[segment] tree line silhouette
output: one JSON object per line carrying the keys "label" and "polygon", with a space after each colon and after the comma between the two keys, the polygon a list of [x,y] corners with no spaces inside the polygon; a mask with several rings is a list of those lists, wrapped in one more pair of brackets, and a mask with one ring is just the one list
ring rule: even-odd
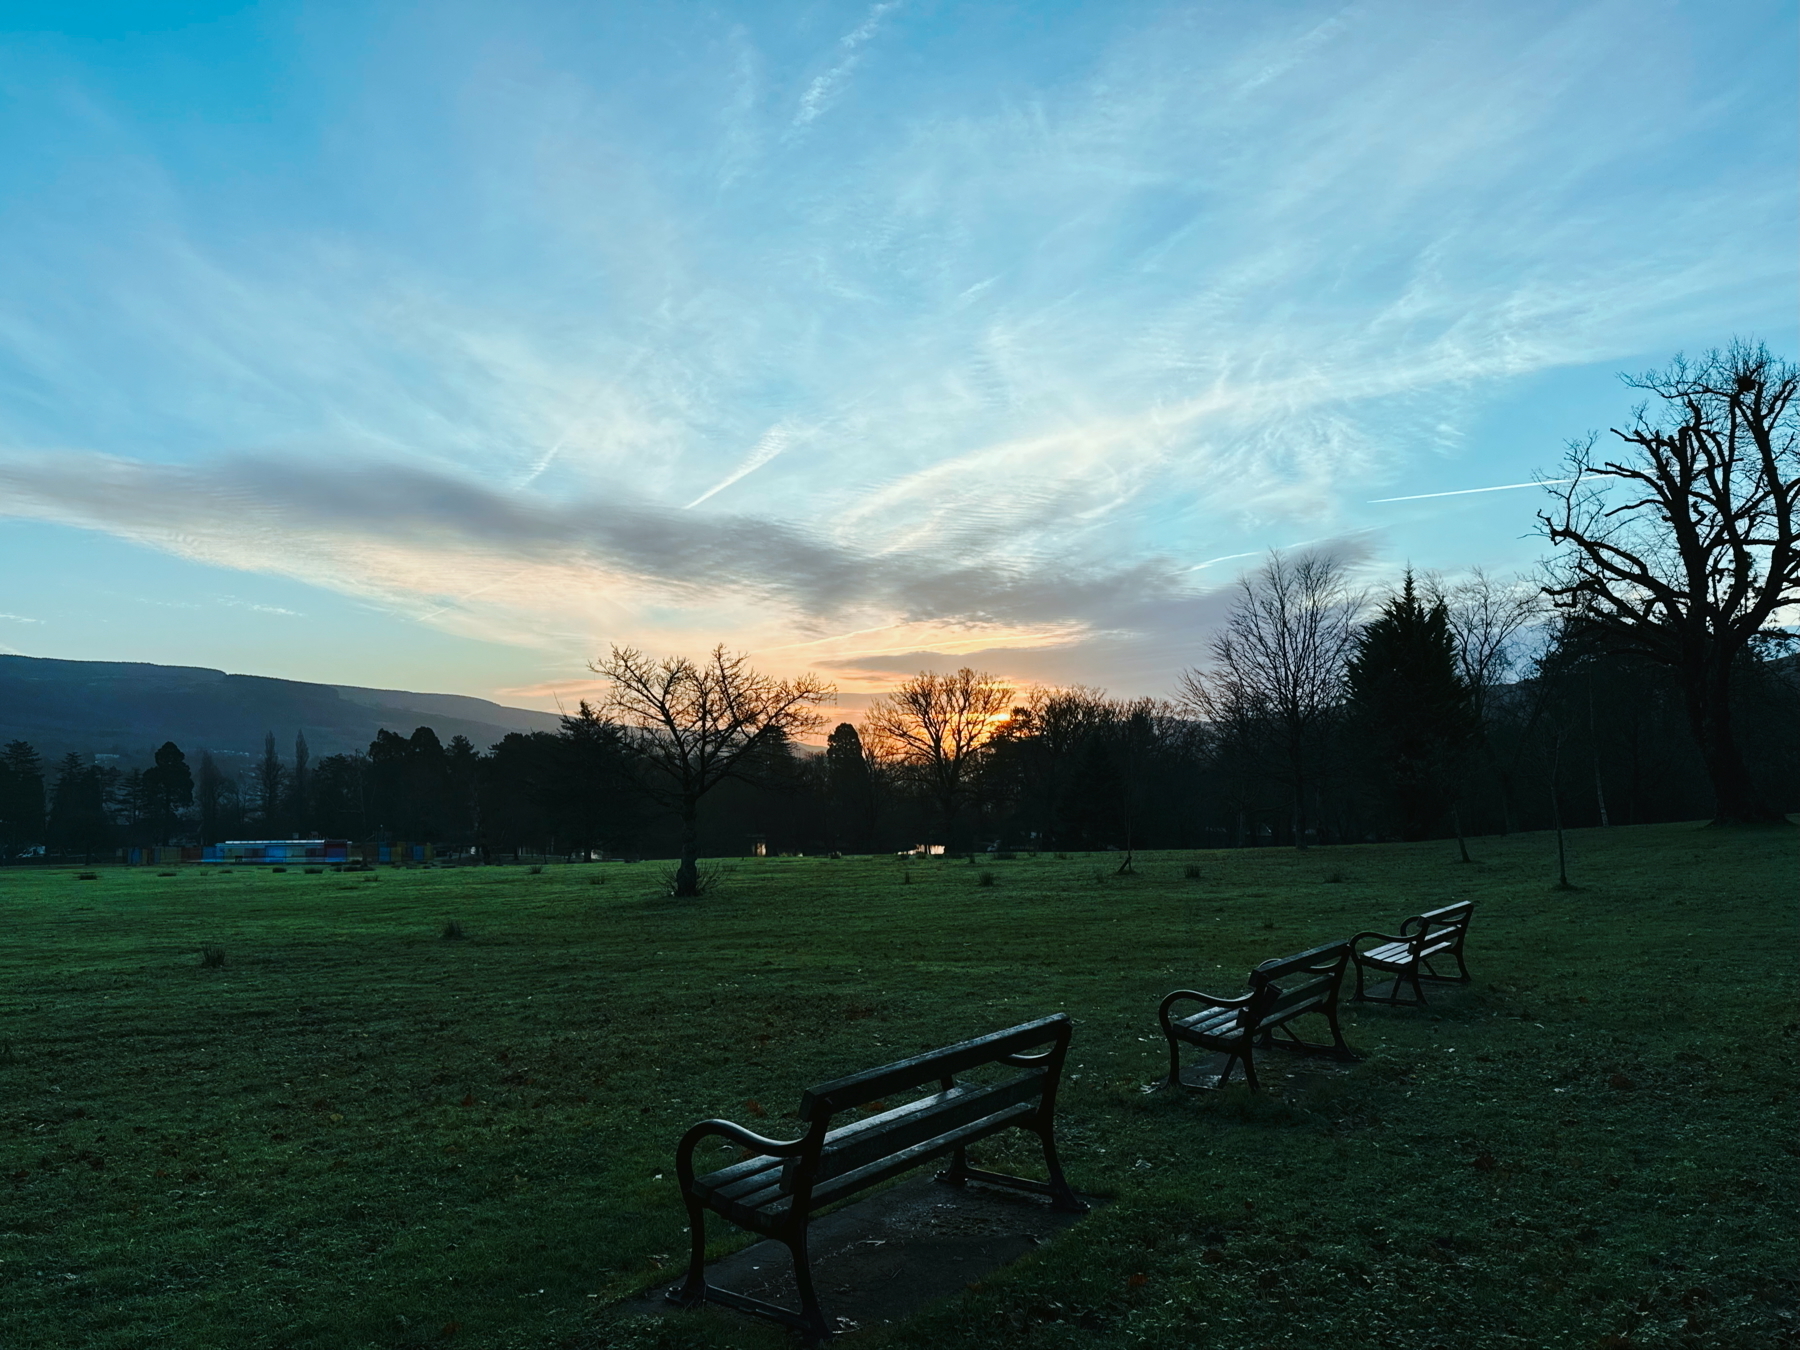
{"label": "tree line silhouette", "polygon": [[444,745],[430,727],[380,732],[365,752],[311,759],[303,733],[284,757],[271,731],[255,770],[240,778],[165,742],[148,769],[121,771],[69,754],[50,773],[24,741],[0,748],[0,856],[92,855],[117,846],[300,835],[434,843],[473,854],[677,855],[676,892],[697,893],[701,854],[1006,849],[1094,850],[1336,843],[1456,837],[1522,829],[1712,817],[1724,822],[1779,822],[1800,803],[1800,656],[1784,616],[1800,601],[1800,371],[1754,344],[1742,343],[1626,382],[1661,402],[1637,407],[1610,460],[1590,440],[1572,444],[1539,527],[1555,551],[1536,583],[1498,581],[1477,570],[1455,583],[1406,573],[1391,594],[1369,596],[1330,553],[1276,554],[1239,580],[1204,667],[1182,673],[1172,698],[1118,699],[1086,686],[1019,690],[985,671],[920,672],[807,750],[834,690],[812,675],[776,679],[720,646],[699,660],[616,647],[594,667],[611,690],[598,706],[583,702],[556,732],[514,733],[482,751],[459,735]]}
{"label": "tree line silhouette", "polygon": [[[1327,696],[1261,700],[1225,661],[1189,675],[1176,699],[1116,699],[1090,687],[1037,688],[1021,695],[1000,679],[974,670],[919,675],[874,707],[862,725],[837,724],[818,751],[779,733],[750,749],[693,804],[691,841],[695,855],[903,851],[919,846],[1079,851],[1332,844],[1698,818],[1717,810],[1701,751],[1689,734],[1682,690],[1665,666],[1607,649],[1601,635],[1572,621],[1535,626],[1524,587],[1497,599],[1486,579],[1446,596],[1409,577],[1312,677]],[[365,752],[310,759],[302,734],[286,755],[270,734],[261,761],[240,780],[202,751],[195,767],[172,742],[158,749],[154,767],[125,773],[72,754],[48,770],[23,741],[0,748],[0,847],[11,860],[35,853],[90,858],[122,846],[299,836],[425,842],[482,856],[679,856],[689,838],[679,801],[612,711],[584,703],[554,732],[515,733],[482,751],[460,736],[443,745],[430,727],[380,732]],[[1800,676],[1785,643],[1773,638],[1742,653],[1733,699],[1738,724],[1756,729],[1742,749],[1751,788],[1776,809],[1793,809],[1800,744]],[[1244,584],[1246,603],[1309,567],[1313,583],[1338,571],[1327,559],[1273,560]],[[1494,636],[1470,616],[1483,608],[1528,617],[1480,660],[1471,647]]]}

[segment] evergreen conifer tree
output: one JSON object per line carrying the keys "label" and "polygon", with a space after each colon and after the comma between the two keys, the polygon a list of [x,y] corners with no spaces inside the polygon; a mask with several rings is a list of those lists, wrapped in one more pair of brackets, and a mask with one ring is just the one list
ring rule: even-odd
{"label": "evergreen conifer tree", "polygon": [[52,791],[46,827],[47,846],[65,856],[81,855],[90,859],[94,851],[109,843],[112,823],[107,812],[108,781],[106,775],[94,765],[85,762],[80,754],[70,751],[60,763],[57,781]]}
{"label": "evergreen conifer tree", "polygon": [[199,813],[200,841],[204,846],[219,842],[223,836],[221,832],[221,800],[224,777],[210,753],[203,749],[196,791]]}
{"label": "evergreen conifer tree", "polygon": [[1436,832],[1455,809],[1454,792],[1464,753],[1478,731],[1472,692],[1459,671],[1456,648],[1443,603],[1422,604],[1409,569],[1401,594],[1390,599],[1359,635],[1346,675],[1359,736],[1377,779],[1385,784],[1404,839],[1424,839]]}
{"label": "evergreen conifer tree", "polygon": [[45,810],[44,774],[41,758],[30,743],[15,739],[0,750],[0,862],[17,857],[44,842]]}
{"label": "evergreen conifer tree", "polygon": [[290,775],[278,756],[274,733],[266,732],[264,754],[258,766],[255,783],[256,795],[255,804],[263,837],[272,839],[282,837],[282,811],[285,786]]}
{"label": "evergreen conifer tree", "polygon": [[169,740],[154,753],[155,765],[143,773],[141,788],[145,816],[159,844],[167,844],[177,825],[179,812],[194,804],[194,779],[184,754],[176,744]]}
{"label": "evergreen conifer tree", "polygon": [[313,828],[312,795],[312,783],[309,748],[303,731],[296,731],[293,772],[289,787],[288,818],[291,823],[291,832],[298,837],[303,837]]}
{"label": "evergreen conifer tree", "polygon": [[825,759],[830,833],[834,847],[847,852],[866,853],[872,846],[874,819],[874,784],[867,756],[856,726],[841,722],[828,737]]}

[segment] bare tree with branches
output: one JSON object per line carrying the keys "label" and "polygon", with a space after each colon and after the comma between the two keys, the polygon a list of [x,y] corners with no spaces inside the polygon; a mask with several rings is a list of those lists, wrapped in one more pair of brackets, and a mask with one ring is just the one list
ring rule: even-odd
{"label": "bare tree with branches", "polygon": [[1307,801],[1319,732],[1341,704],[1346,661],[1352,649],[1362,598],[1350,592],[1341,563],[1326,554],[1307,554],[1289,562],[1276,551],[1258,571],[1239,578],[1237,595],[1223,631],[1210,642],[1211,668],[1181,674],[1180,689],[1183,702],[1211,724],[1232,727],[1269,726],[1277,739],[1291,796],[1291,825],[1295,847],[1306,847]]}
{"label": "bare tree with branches", "polygon": [[673,892],[680,897],[698,895],[698,805],[704,795],[727,778],[752,779],[757,757],[784,746],[791,736],[818,728],[824,720],[813,709],[836,693],[833,687],[811,674],[784,681],[752,670],[744,656],[717,646],[700,662],[676,655],[654,660],[636,649],[613,646],[607,659],[589,667],[612,682],[605,706],[627,727],[626,745],[644,772],[646,791],[681,819],[682,849]]}
{"label": "bare tree with branches", "polygon": [[1443,604],[1456,644],[1460,670],[1480,709],[1495,688],[1505,683],[1520,659],[1519,645],[1521,632],[1546,617],[1540,587],[1523,579],[1501,580],[1475,566],[1462,580],[1448,585],[1436,574],[1426,577],[1425,591],[1430,602]]}
{"label": "bare tree with branches", "polygon": [[878,756],[904,765],[935,803],[941,816],[946,852],[952,847],[957,811],[973,789],[976,755],[1012,704],[1014,689],[992,674],[964,668],[946,676],[923,671],[868,708],[863,734]]}
{"label": "bare tree with branches", "polygon": [[1520,664],[1522,635],[1548,616],[1540,586],[1521,580],[1500,580],[1476,566],[1461,581],[1448,585],[1437,575],[1427,577],[1426,590],[1431,602],[1443,604],[1456,645],[1460,671],[1469,688],[1481,749],[1498,785],[1504,828],[1510,832],[1513,826],[1511,767],[1502,763],[1494,745],[1494,695]]}
{"label": "bare tree with branches", "polygon": [[1731,719],[1734,671],[1783,608],[1800,601],[1800,542],[1796,536],[1796,496],[1800,494],[1800,368],[1772,357],[1764,345],[1739,342],[1692,365],[1678,357],[1668,368],[1626,381],[1662,401],[1657,416],[1640,404],[1628,429],[1612,432],[1628,447],[1618,460],[1598,458],[1593,440],[1571,444],[1565,462],[1568,482],[1550,486],[1557,503],[1539,516],[1543,533],[1561,550],[1544,593],[1615,651],[1632,652],[1673,669],[1683,691],[1688,721],[1708,770],[1718,822],[1772,822],[1784,819],[1758,793],[1744,762]]}

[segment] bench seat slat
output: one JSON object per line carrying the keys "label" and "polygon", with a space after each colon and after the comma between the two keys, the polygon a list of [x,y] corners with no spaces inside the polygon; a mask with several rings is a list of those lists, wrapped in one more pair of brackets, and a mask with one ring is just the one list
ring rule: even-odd
{"label": "bench seat slat", "polygon": [[723,1188],[733,1182],[771,1165],[777,1165],[786,1160],[763,1154],[757,1154],[696,1178],[696,1185],[715,1190]]}
{"label": "bench seat slat", "polygon": [[1399,943],[1391,943],[1379,946],[1361,954],[1360,960],[1366,964],[1383,964],[1402,963],[1410,961],[1411,944]]}
{"label": "bench seat slat", "polygon": [[[1411,944],[1386,944],[1361,954],[1359,959],[1365,964],[1375,964],[1385,966],[1409,966],[1414,959]],[[1454,941],[1436,941],[1444,934],[1435,934],[1419,952],[1417,959],[1424,961],[1453,949]]]}
{"label": "bench seat slat", "polygon": [[[1036,1110],[1034,1103],[1018,1103],[938,1134],[891,1154],[884,1154],[861,1167],[821,1182],[812,1189],[810,1206],[813,1210],[918,1166],[922,1162],[1029,1120]],[[780,1181],[778,1172],[768,1174],[772,1183],[723,1203],[721,1211],[744,1226],[755,1227],[788,1212],[794,1198],[791,1189]]]}
{"label": "bench seat slat", "polygon": [[1265,1026],[1277,1024],[1313,1007],[1322,1005],[1329,999],[1337,983],[1335,977],[1311,981],[1281,993],[1262,1013],[1258,1023]]}
{"label": "bench seat slat", "polygon": [[[1017,1104],[937,1135],[891,1155],[882,1156],[856,1170],[842,1174],[814,1187],[809,1206],[814,1209],[905,1171],[926,1160],[1028,1120],[1034,1111],[1030,1104]],[[788,1212],[793,1198],[791,1189],[780,1180],[778,1171],[765,1174],[763,1187],[739,1193],[733,1200],[713,1201],[727,1216],[746,1226],[755,1226]]]}
{"label": "bench seat slat", "polygon": [[[925,1141],[948,1133],[973,1120],[983,1119],[1020,1102],[1034,1102],[1042,1097],[1046,1075],[1040,1069],[1015,1079],[988,1087],[959,1086],[828,1133],[815,1173],[815,1194],[818,1184]],[[704,1195],[758,1207],[750,1198],[773,1187],[777,1191],[791,1190],[799,1160],[757,1156],[695,1179],[695,1190]]]}
{"label": "bench seat slat", "polygon": [[[815,1187],[828,1179],[855,1171],[871,1161],[899,1151],[1020,1102],[1041,1099],[1047,1079],[1043,1070],[1034,1070],[1009,1081],[990,1086],[962,1085],[834,1130],[827,1135],[814,1173]],[[786,1171],[790,1179],[799,1163],[791,1160]]]}
{"label": "bench seat slat", "polygon": [[[770,1183],[772,1177],[778,1177],[785,1159],[762,1156],[703,1178],[696,1178],[695,1187],[698,1192],[729,1200],[759,1190]],[[737,1173],[733,1177],[726,1173]]]}
{"label": "bench seat slat", "polygon": [[831,1179],[814,1190],[814,1204],[827,1203],[910,1169],[929,1159],[1007,1129],[1025,1124],[1037,1113],[1038,1107],[1034,1101],[1010,1106],[919,1143],[894,1155]]}
{"label": "bench seat slat", "polygon": [[1241,1010],[1236,1008],[1223,1009],[1210,1009],[1182,1018],[1172,1020],[1172,1025],[1179,1030],[1196,1034],[1216,1037],[1234,1034],[1238,1029]]}
{"label": "bench seat slat", "polygon": [[739,1226],[758,1231],[766,1231],[791,1209],[792,1194],[778,1183],[733,1199],[725,1199],[715,1196],[705,1201],[719,1213]]}

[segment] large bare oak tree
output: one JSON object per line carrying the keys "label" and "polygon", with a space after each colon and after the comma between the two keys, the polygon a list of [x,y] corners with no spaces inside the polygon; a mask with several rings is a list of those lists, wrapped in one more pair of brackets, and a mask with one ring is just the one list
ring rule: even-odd
{"label": "large bare oak tree", "polygon": [[1626,381],[1659,401],[1638,406],[1630,427],[1612,432],[1625,447],[1616,459],[1601,458],[1592,440],[1572,445],[1565,460],[1568,482],[1553,486],[1555,506],[1539,516],[1545,534],[1560,550],[1546,594],[1617,650],[1633,652],[1671,668],[1680,680],[1688,721],[1710,775],[1719,822],[1770,822],[1783,818],[1759,795],[1745,766],[1732,721],[1732,682],[1755,637],[1787,606],[1800,602],[1800,551],[1796,538],[1796,494],[1800,492],[1800,368],[1774,358],[1762,344],[1739,343],[1691,364],[1678,357],[1668,368]]}
{"label": "large bare oak tree", "polygon": [[1495,740],[1498,694],[1523,658],[1522,639],[1546,617],[1545,599],[1539,586],[1529,581],[1498,579],[1476,566],[1461,580],[1448,586],[1435,576],[1427,579],[1427,593],[1434,602],[1443,604],[1455,642],[1460,671],[1471,692],[1480,750],[1495,778],[1505,831],[1514,829],[1512,766],[1500,758]]}
{"label": "large bare oak tree", "polygon": [[1355,643],[1356,617],[1364,601],[1349,589],[1342,564],[1327,554],[1308,554],[1291,560],[1274,551],[1260,570],[1239,578],[1236,597],[1222,632],[1210,642],[1211,664],[1207,670],[1184,672],[1180,679],[1181,701],[1216,729],[1250,736],[1256,728],[1267,728],[1276,743],[1290,791],[1291,830],[1295,847],[1306,848],[1307,804],[1320,732],[1342,703],[1346,663]]}
{"label": "large bare oak tree", "polygon": [[865,739],[879,756],[898,763],[910,772],[935,803],[940,814],[946,852],[954,847],[953,836],[958,810],[973,788],[973,773],[979,751],[1012,705],[1014,689],[989,673],[963,668],[952,674],[922,672],[870,706],[864,723]]}
{"label": "large bare oak tree", "polygon": [[718,646],[699,662],[678,655],[654,660],[636,649],[613,646],[607,659],[590,667],[612,683],[605,707],[627,727],[627,745],[644,771],[647,792],[681,819],[681,854],[673,891],[678,896],[698,895],[698,808],[701,797],[727,778],[753,778],[756,758],[823,724],[814,707],[835,695],[833,687],[811,674],[784,681],[752,670],[745,657]]}

